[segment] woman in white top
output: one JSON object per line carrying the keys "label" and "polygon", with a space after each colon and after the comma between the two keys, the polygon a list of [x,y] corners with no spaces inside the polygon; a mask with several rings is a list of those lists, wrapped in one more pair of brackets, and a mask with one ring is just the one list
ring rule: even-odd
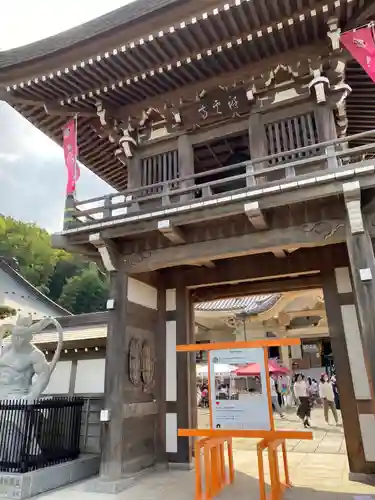
{"label": "woman in white top", "polygon": [[307,383],[303,374],[298,374],[295,381],[294,388],[294,393],[299,402],[297,413],[298,417],[303,421],[304,427],[310,427],[310,423],[309,421],[311,414],[310,396]]}
{"label": "woman in white top", "polygon": [[329,381],[329,376],[325,373],[321,375],[319,389],[320,396],[323,401],[324,415],[327,425],[329,422],[329,410],[331,410],[335,420],[337,426],[338,424],[338,416],[335,401],[335,397],[334,392],[331,381]]}

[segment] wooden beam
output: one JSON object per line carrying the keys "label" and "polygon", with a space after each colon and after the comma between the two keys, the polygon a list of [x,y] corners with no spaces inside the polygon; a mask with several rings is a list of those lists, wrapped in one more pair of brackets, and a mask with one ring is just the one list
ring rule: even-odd
{"label": "wooden beam", "polygon": [[325,335],[329,336],[329,331],[328,326],[318,327],[320,326],[318,326],[316,327],[296,328],[287,330],[287,336],[290,337],[296,337],[298,338],[303,337],[307,337],[311,335],[313,336],[317,335],[320,336]]}
{"label": "wooden beam", "polygon": [[373,16],[375,13],[375,4],[374,0],[367,0],[362,7],[358,9],[354,12],[350,18],[349,22],[345,25],[344,31],[347,31],[359,26],[367,21],[369,17]]}
{"label": "wooden beam", "polygon": [[64,250],[71,253],[79,253],[84,255],[88,257],[92,260],[96,261],[96,263],[103,263],[97,251],[93,248],[91,244],[84,243],[76,245],[71,243],[69,239],[65,236],[60,234],[51,234],[51,242],[52,248]]}
{"label": "wooden beam", "polygon": [[300,318],[317,316],[322,317],[326,315],[326,313],[325,309],[313,309],[309,310],[288,311],[284,313],[287,315],[293,318]]}
{"label": "wooden beam", "polygon": [[265,218],[265,215],[260,208],[259,202],[251,202],[244,205],[244,211],[250,221],[256,230],[263,230],[269,228]]}
{"label": "wooden beam", "polygon": [[270,254],[249,255],[244,257],[216,262],[216,269],[176,269],[164,271],[163,275],[169,288],[175,288],[177,281],[184,281],[188,287],[193,288],[212,286],[223,284],[238,283],[249,281],[271,280],[306,275],[318,274],[322,266],[327,262],[335,263],[336,267],[348,265],[348,258],[345,244],[322,247],[307,248],[301,249],[284,259],[279,259]]}
{"label": "wooden beam", "polygon": [[134,274],[170,267],[195,264],[210,260],[215,260],[235,257],[262,252],[270,252],[276,249],[292,247],[315,246],[337,243],[345,241],[345,219],[329,220],[287,228],[256,232],[230,238],[224,238],[187,244],[176,248],[171,247],[153,251],[143,261],[130,266],[128,271]]}
{"label": "wooden beam", "polygon": [[185,243],[185,239],[182,230],[172,225],[169,220],[160,220],[162,221],[158,221],[158,230],[170,241],[175,245],[177,245]]}
{"label": "wooden beam", "polygon": [[[167,93],[146,99],[142,102],[124,106],[118,110],[118,115],[126,117],[131,116],[137,116],[145,109],[152,108],[163,109],[166,102],[178,104],[182,98],[187,101],[195,98],[198,93],[205,89],[217,87],[218,84],[223,85],[231,85],[235,82],[241,81],[244,79],[250,81],[251,77],[255,77],[280,63],[280,54],[266,59],[258,63],[253,63],[246,65],[237,71],[226,72],[218,77],[216,76],[201,82],[197,82]],[[290,51],[283,54],[283,64],[287,65],[303,59],[307,57],[311,58],[322,55],[322,49],[327,45],[319,44],[304,47],[297,53],[294,51]]]}
{"label": "wooden beam", "polygon": [[267,280],[263,281],[249,282],[225,285],[209,286],[206,288],[198,288],[193,291],[193,300],[196,302],[203,302],[228,298],[242,297],[248,295],[282,293],[293,291],[298,291],[308,289],[321,288],[321,279],[319,274],[309,276],[290,278]]}

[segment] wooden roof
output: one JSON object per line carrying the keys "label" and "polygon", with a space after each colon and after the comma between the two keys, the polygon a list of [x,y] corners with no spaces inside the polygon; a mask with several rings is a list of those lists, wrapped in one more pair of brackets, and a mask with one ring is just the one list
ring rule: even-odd
{"label": "wooden roof", "polygon": [[297,50],[301,58],[310,57],[314,54],[328,54],[327,22],[333,15],[344,28],[349,20],[357,19],[363,22],[363,16],[368,16],[370,0],[204,0],[138,0],[131,4],[80,27],[22,48],[0,53],[0,96],[50,137],[60,143],[62,127],[70,113],[79,112],[78,124],[80,159],[86,166],[117,189],[124,189],[127,185],[127,170],[114,155],[117,146],[97,134],[100,129],[95,104],[99,99],[116,120],[124,120],[148,107],[163,107],[166,101],[177,102],[181,97],[192,98],[203,89],[217,84],[219,75],[222,82],[229,85],[244,80],[248,81],[281,62],[295,62]]}

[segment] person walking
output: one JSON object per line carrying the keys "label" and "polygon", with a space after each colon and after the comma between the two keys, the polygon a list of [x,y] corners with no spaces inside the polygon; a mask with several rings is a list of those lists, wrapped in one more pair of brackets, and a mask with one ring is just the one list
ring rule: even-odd
{"label": "person walking", "polygon": [[330,381],[327,373],[323,373],[320,379],[319,392],[321,397],[323,401],[324,415],[326,423],[329,424],[329,409],[332,413],[337,426],[339,425],[338,416],[335,401],[335,396],[333,387],[331,381]]}
{"label": "person walking", "polygon": [[282,410],[279,404],[278,398],[277,385],[276,387],[277,380],[275,380],[275,376],[270,373],[269,376],[270,376],[271,396],[272,404],[275,411],[279,414],[281,418],[284,418],[284,413],[283,415]]}
{"label": "person walking", "polygon": [[307,383],[303,374],[297,374],[296,379],[294,386],[294,392],[297,399],[298,397],[299,405],[297,411],[297,416],[303,421],[304,427],[311,427],[310,420],[311,415],[311,411],[310,396]]}

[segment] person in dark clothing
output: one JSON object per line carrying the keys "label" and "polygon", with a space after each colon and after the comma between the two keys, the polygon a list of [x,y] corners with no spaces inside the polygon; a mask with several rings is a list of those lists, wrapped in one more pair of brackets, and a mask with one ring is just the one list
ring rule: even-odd
{"label": "person in dark clothing", "polygon": [[294,386],[294,392],[299,401],[299,404],[297,412],[297,416],[303,421],[304,427],[310,427],[311,407],[310,395],[308,385],[305,380],[303,374],[297,374]]}

